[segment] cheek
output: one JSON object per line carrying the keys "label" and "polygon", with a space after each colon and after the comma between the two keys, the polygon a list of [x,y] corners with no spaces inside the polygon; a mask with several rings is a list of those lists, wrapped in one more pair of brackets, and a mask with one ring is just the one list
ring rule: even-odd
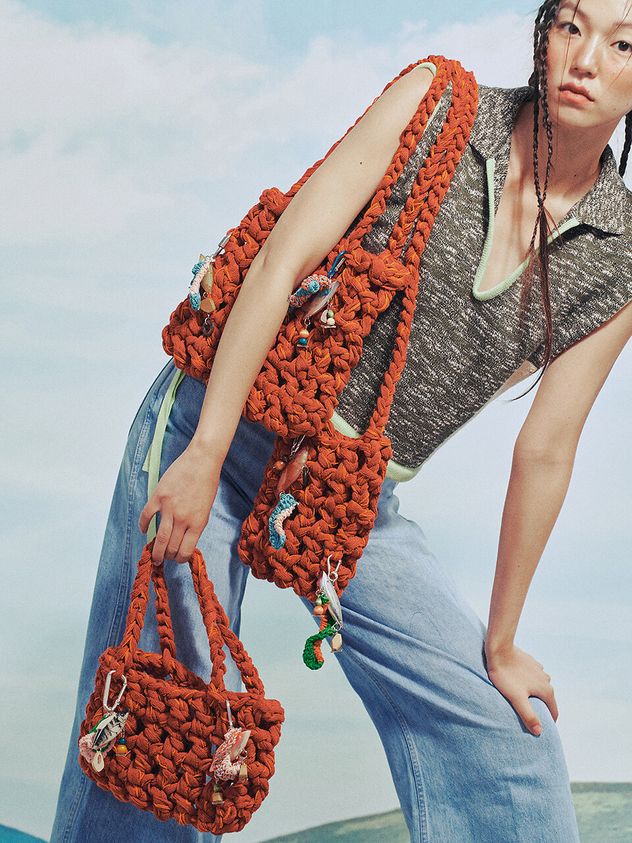
{"label": "cheek", "polygon": [[549,42],[547,54],[547,68],[550,79],[555,80],[558,85],[566,76],[565,70],[569,66],[571,58],[568,48],[568,43],[563,39],[552,37]]}

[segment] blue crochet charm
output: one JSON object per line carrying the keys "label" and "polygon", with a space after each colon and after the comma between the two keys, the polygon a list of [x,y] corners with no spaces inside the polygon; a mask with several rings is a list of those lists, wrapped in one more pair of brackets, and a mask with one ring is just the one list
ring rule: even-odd
{"label": "blue crochet charm", "polygon": [[285,544],[286,538],[286,534],[283,528],[282,523],[293,511],[298,504],[298,502],[291,493],[282,492],[278,503],[269,517],[269,536],[271,545],[276,549],[280,548]]}

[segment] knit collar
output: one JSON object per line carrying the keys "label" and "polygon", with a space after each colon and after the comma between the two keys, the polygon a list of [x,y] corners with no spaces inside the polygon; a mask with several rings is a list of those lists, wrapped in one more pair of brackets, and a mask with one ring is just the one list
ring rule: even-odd
{"label": "knit collar", "polygon": [[[601,170],[596,182],[587,194],[571,208],[562,222],[572,216],[583,223],[608,233],[621,234],[628,230],[630,212],[632,208],[632,195],[618,171],[618,165],[609,143],[601,156]],[[479,109],[468,141],[485,159],[494,158],[508,159],[511,133],[520,105],[532,96],[532,89],[528,86],[509,88],[479,85]]]}

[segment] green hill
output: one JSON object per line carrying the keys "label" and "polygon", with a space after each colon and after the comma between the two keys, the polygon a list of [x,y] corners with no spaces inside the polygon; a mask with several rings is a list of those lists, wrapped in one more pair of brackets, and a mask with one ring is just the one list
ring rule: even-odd
{"label": "green hill", "polygon": [[[630,843],[632,839],[632,783],[613,783],[575,782],[571,785],[582,843]],[[269,839],[264,843],[331,843],[332,839],[339,843],[409,843],[409,837],[401,811],[397,809],[386,813],[371,815],[323,825],[292,834]]]}

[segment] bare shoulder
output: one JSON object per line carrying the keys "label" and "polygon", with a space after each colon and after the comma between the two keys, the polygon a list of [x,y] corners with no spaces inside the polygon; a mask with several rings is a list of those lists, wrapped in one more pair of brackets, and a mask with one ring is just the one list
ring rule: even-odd
{"label": "bare shoulder", "polygon": [[599,393],[618,357],[632,336],[632,299],[612,316],[593,331],[568,348],[551,362],[542,377],[530,410],[519,434],[516,444],[518,448],[566,458],[574,453],[586,419]]}
{"label": "bare shoulder", "polygon": [[430,88],[434,75],[429,67],[419,64],[391,83],[374,101],[343,142],[349,147],[356,143],[362,143],[364,135],[370,135],[373,149],[379,151],[385,149],[392,153],[398,142],[399,137],[410,121]]}
{"label": "bare shoulder", "polygon": [[298,192],[271,232],[255,261],[265,259],[271,268],[282,267],[286,275],[291,276],[294,285],[317,267],[373,195],[398,149],[401,137],[431,87],[434,73],[420,62],[391,83],[369,106],[352,127],[330,152]]}

